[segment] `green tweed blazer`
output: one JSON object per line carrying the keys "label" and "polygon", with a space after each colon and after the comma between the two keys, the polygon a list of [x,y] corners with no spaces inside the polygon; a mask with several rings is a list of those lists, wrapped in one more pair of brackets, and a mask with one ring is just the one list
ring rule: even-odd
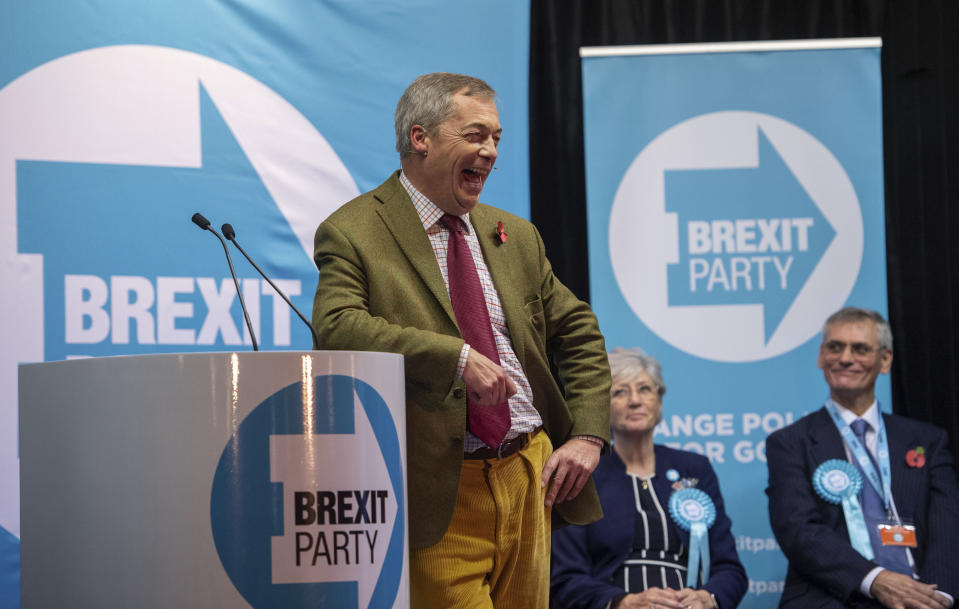
{"label": "green tweed blazer", "polygon": [[[456,379],[457,362],[464,342],[455,322],[451,302],[429,240],[412,203],[395,173],[377,188],[345,204],[320,225],[315,236],[315,262],[320,272],[313,310],[313,323],[320,341],[318,348],[391,352],[404,355],[406,383],[408,498],[411,549],[427,547],[440,541],[452,517],[462,461],[467,412],[465,383]],[[481,203],[469,214],[501,301],[513,347],[533,390],[534,405],[555,448],[574,435],[587,434],[608,440],[610,376],[604,341],[590,306],[576,298],[553,274],[536,227],[519,217]],[[554,523],[587,524],[603,515],[592,480],[577,498],[554,506]],[[497,223],[502,221],[509,239],[502,244],[495,234]],[[550,361],[555,363],[564,392],[550,373]]]}

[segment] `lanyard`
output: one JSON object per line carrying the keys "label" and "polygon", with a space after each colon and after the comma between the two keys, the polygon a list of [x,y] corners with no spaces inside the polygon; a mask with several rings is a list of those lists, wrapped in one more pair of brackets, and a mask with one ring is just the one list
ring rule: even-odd
{"label": "lanyard", "polygon": [[887,439],[882,414],[878,412],[877,441],[877,454],[880,472],[877,473],[872,460],[868,455],[866,447],[859,442],[849,424],[845,422],[832,400],[828,400],[825,406],[842,438],[849,447],[856,461],[864,473],[867,479],[882,499],[887,512],[891,513],[890,505],[891,489],[891,471]]}

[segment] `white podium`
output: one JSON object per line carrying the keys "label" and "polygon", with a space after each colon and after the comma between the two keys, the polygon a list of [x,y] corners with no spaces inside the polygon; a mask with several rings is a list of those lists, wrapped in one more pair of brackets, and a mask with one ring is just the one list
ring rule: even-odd
{"label": "white podium", "polygon": [[402,356],[382,353],[313,351],[125,356],[22,365],[19,370],[21,499],[21,588],[23,609],[206,608],[210,607],[408,609],[405,404]]}

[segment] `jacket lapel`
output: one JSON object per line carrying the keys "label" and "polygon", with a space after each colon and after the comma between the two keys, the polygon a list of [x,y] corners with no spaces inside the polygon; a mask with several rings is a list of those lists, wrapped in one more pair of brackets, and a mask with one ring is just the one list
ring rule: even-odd
{"label": "jacket lapel", "polygon": [[887,415],[882,414],[887,436],[891,471],[892,475],[891,487],[897,510],[901,518],[915,519],[922,510],[916,510],[915,502],[921,495],[922,476],[919,469],[905,467],[905,456],[909,449],[917,447],[921,442],[903,429],[901,425],[897,426]]}
{"label": "jacket lapel", "polygon": [[419,217],[408,195],[398,180],[399,171],[386,182],[374,191],[374,196],[382,203],[377,212],[416,272],[447,314],[455,325],[455,319],[450,298],[437,262],[436,257]]}
{"label": "jacket lapel", "polygon": [[680,474],[680,479],[690,477],[685,469],[686,463],[679,463],[669,459],[669,455],[662,450],[659,450],[659,446],[654,446],[656,458],[656,471],[651,483],[663,510],[671,533],[679,536],[683,544],[688,548],[689,544],[690,533],[678,526],[672,518],[669,506],[669,501],[674,491],[673,484],[666,476],[666,472],[670,469],[674,469]]}
{"label": "jacket lapel", "polygon": [[844,444],[841,436],[824,406],[814,414],[814,419],[811,425],[809,434],[811,443],[811,451],[814,457],[815,467],[827,460],[834,459],[847,460]]}

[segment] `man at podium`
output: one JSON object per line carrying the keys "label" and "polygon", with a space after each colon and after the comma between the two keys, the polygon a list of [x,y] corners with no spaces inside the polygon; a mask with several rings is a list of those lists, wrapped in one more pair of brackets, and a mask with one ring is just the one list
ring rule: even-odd
{"label": "man at podium", "polygon": [[[495,163],[501,132],[494,90],[479,78],[436,72],[418,77],[402,95],[395,112],[396,145],[402,168],[375,189],[345,204],[317,228],[314,259],[320,272],[312,319],[322,348],[395,352],[405,355],[412,607],[423,608],[547,608],[550,519],[584,524],[600,518],[601,510],[591,476],[609,434],[608,401],[610,378],[604,343],[594,313],[554,276],[537,230],[528,221],[477,201]],[[563,385],[562,391],[549,370],[553,362]]]}

